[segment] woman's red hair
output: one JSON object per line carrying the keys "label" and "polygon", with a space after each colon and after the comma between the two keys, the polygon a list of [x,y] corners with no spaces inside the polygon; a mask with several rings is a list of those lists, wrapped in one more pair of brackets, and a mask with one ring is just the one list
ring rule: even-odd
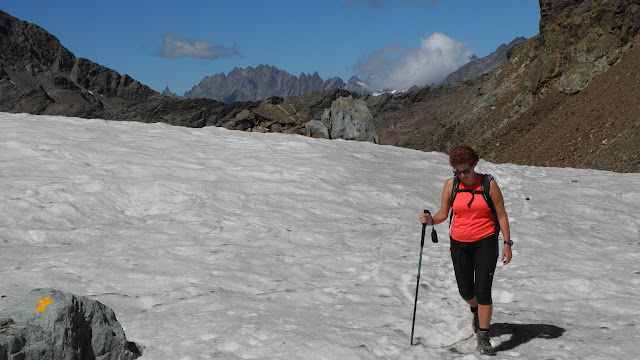
{"label": "woman's red hair", "polygon": [[461,145],[453,148],[450,153],[450,166],[454,167],[465,164],[469,164],[471,166],[475,166],[479,160],[477,153],[469,146],[465,145]]}

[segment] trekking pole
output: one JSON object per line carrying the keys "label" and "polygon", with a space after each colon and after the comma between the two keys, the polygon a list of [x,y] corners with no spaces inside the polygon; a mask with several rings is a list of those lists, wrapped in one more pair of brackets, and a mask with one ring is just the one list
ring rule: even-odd
{"label": "trekking pole", "polygon": [[[416,290],[413,317],[411,335],[411,345],[413,345],[414,332],[415,326],[415,322],[417,307],[418,292],[419,288],[420,277],[422,257],[423,249],[424,245],[425,231],[427,224],[423,222],[422,227],[422,231],[420,247],[419,265],[418,269],[417,278]],[[434,237],[435,230],[432,230],[432,241],[437,243],[437,234],[435,238]],[[424,214],[430,214],[429,210],[424,210]]]}

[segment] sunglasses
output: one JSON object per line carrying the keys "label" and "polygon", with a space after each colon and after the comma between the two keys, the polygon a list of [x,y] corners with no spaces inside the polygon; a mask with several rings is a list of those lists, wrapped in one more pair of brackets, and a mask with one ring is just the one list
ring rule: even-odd
{"label": "sunglasses", "polygon": [[461,174],[465,174],[465,175],[470,173],[471,169],[470,168],[466,168],[461,170],[455,170],[454,168],[453,172],[454,176],[459,176]]}

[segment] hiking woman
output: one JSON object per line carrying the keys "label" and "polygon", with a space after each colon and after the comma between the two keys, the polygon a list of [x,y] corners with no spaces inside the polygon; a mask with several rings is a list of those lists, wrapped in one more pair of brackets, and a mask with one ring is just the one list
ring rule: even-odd
{"label": "hiking woman", "polygon": [[[503,196],[495,180],[489,175],[475,173],[475,167],[479,159],[475,151],[470,146],[456,146],[450,153],[450,164],[453,168],[454,177],[447,180],[444,185],[440,209],[433,217],[429,214],[421,214],[420,223],[431,225],[446,222],[451,207],[453,216],[450,231],[450,251],[459,292],[463,299],[468,303],[473,314],[472,327],[477,336],[478,348],[481,354],[492,355],[496,354],[489,341],[489,331],[492,313],[492,302],[491,289],[499,251],[498,234],[501,229],[504,239],[501,260],[505,266],[512,260],[512,242],[510,238],[508,217],[505,211]],[[489,186],[490,199],[485,200],[482,189],[485,176],[485,184]],[[489,207],[491,201],[495,212]],[[457,188],[454,193],[454,183]]]}

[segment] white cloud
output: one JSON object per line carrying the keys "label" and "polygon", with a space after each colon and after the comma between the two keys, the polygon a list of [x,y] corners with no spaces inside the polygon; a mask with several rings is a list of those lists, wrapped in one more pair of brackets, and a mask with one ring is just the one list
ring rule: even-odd
{"label": "white cloud", "polygon": [[159,56],[170,58],[187,57],[191,57],[209,59],[216,59],[220,57],[228,57],[240,54],[235,47],[232,48],[216,45],[208,41],[197,40],[184,37],[175,32],[169,32],[163,36],[163,41],[162,46],[159,52]]}
{"label": "white cloud", "polygon": [[394,44],[373,54],[368,58],[356,65],[356,69],[369,85],[378,89],[395,89],[402,90],[407,89],[414,85],[422,86],[440,82],[449,74],[468,62],[473,49],[465,48],[465,44],[443,34],[437,32],[426,38],[422,38],[419,47],[411,49],[398,44]]}

